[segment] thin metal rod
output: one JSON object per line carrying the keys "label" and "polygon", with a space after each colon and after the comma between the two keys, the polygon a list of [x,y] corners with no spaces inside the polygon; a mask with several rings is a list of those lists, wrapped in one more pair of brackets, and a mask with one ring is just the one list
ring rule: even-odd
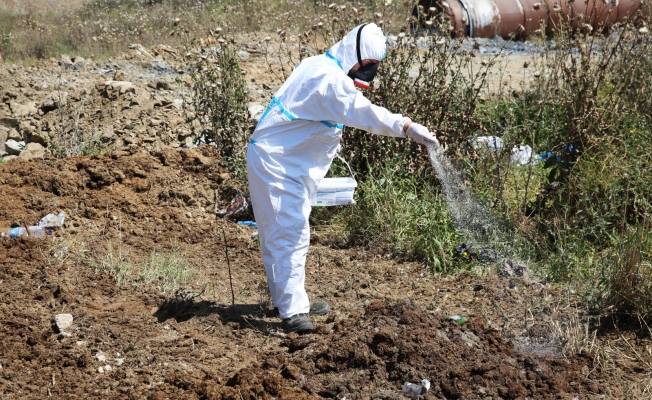
{"label": "thin metal rod", "polygon": [[228,250],[225,232],[224,228],[222,227],[223,238],[224,242],[224,249],[226,257],[228,268],[229,278],[232,297],[232,306],[234,309],[235,305],[235,298],[232,279],[232,275],[230,265],[230,260],[228,254]]}

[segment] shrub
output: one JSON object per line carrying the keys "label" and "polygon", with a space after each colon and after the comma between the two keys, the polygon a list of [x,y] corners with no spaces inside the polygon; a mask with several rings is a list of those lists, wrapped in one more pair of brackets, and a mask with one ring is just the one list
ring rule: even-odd
{"label": "shrub", "polygon": [[208,48],[191,49],[190,68],[190,75],[192,79],[192,106],[187,110],[193,133],[197,142],[211,142],[215,144],[221,156],[230,162],[231,169],[244,171],[244,159],[250,131],[250,123],[247,109],[246,86],[235,49],[221,39],[220,46]]}

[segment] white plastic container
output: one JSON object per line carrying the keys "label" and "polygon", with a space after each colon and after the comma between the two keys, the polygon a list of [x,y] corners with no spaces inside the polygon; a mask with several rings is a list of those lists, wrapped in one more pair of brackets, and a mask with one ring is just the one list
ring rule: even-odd
{"label": "white plastic container", "polygon": [[353,197],[357,183],[354,178],[346,177],[340,177],[338,178],[324,178],[322,180],[317,188],[315,197],[311,198],[311,206],[331,206],[355,204]]}

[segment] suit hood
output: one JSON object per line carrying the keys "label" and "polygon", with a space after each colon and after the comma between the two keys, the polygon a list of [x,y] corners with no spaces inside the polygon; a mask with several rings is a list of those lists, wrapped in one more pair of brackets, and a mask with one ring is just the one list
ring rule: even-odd
{"label": "suit hood", "polygon": [[[362,31],[360,40],[361,60],[370,59],[381,61],[385,58],[386,50],[385,38],[381,29],[374,23],[368,23]],[[352,30],[340,41],[333,46],[329,51],[330,55],[337,59],[340,63],[344,72],[348,74],[351,68],[358,62],[357,55],[356,43],[358,31],[362,25],[360,25]]]}

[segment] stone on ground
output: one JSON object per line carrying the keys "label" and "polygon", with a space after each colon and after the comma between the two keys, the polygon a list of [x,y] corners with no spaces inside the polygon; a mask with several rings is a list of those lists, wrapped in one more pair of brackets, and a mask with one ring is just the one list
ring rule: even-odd
{"label": "stone on ground", "polygon": [[34,102],[29,102],[26,104],[21,104],[17,102],[11,102],[10,105],[11,110],[14,117],[19,117],[26,116],[33,113],[37,112],[36,103]]}
{"label": "stone on ground", "polygon": [[55,316],[55,323],[59,331],[59,332],[63,332],[71,326],[73,321],[73,316],[70,314],[59,314]]}
{"label": "stone on ground", "polygon": [[12,139],[10,139],[5,142],[4,147],[5,145],[5,150],[9,155],[13,155],[18,156],[25,147],[25,142],[18,142]]}
{"label": "stone on ground", "polygon": [[27,145],[22,152],[20,152],[19,158],[25,160],[30,160],[38,158],[43,158],[45,155],[45,148],[41,144],[34,142],[27,144]]}
{"label": "stone on ground", "polygon": [[258,103],[250,103],[248,110],[251,118],[258,122],[262,116],[265,110],[264,106]]}

